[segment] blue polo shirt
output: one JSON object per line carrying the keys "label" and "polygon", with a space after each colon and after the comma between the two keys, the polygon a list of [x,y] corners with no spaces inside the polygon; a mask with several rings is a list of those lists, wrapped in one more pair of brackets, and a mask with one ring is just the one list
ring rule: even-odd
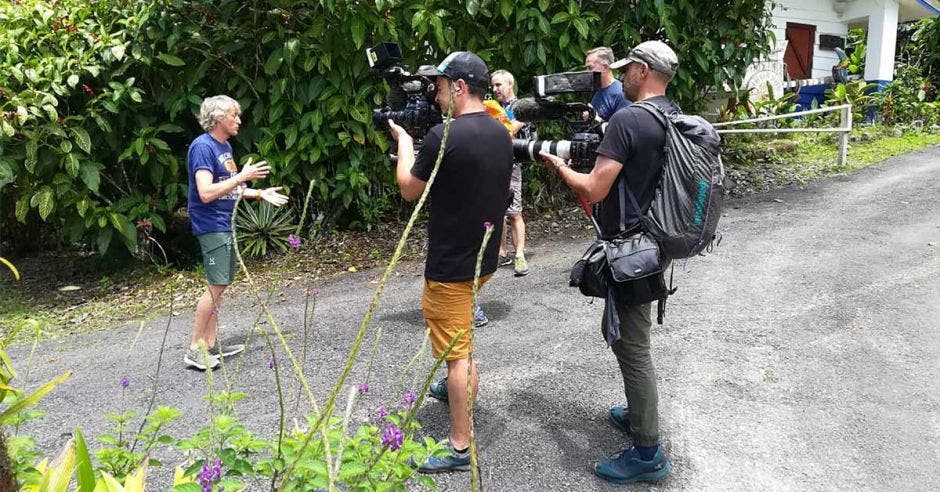
{"label": "blue polo shirt", "polygon": [[206,132],[195,139],[190,145],[187,157],[188,179],[189,183],[188,202],[188,209],[194,235],[198,236],[206,233],[231,231],[231,219],[238,192],[237,188],[228,194],[208,203],[202,203],[196,186],[195,175],[198,170],[207,170],[211,172],[213,177],[213,184],[229,179],[237,174],[237,167],[233,157],[231,145],[227,142],[219,142]]}
{"label": "blue polo shirt", "polygon": [[626,107],[631,103],[624,96],[622,83],[615,79],[612,84],[597,91],[592,98],[591,104],[595,109],[599,117],[604,121],[608,121],[613,114],[620,109]]}

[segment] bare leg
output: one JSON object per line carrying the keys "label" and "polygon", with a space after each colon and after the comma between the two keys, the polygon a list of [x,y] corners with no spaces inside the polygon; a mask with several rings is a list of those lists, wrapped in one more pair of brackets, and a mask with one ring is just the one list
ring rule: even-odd
{"label": "bare leg", "polygon": [[[448,397],[451,426],[450,441],[456,449],[464,449],[468,447],[470,442],[470,417],[468,407],[467,382],[467,367],[470,362],[467,358],[447,362],[448,368]],[[478,376],[475,364],[472,364],[472,390],[474,402],[478,391]]]}
{"label": "bare leg", "polygon": [[222,303],[222,296],[227,286],[223,285],[209,286],[206,292],[202,295],[197,304],[193,334],[191,342],[190,349],[197,349],[200,341],[204,341],[208,349],[214,346],[216,342],[217,324],[218,317],[217,312],[221,307]]}
{"label": "bare leg", "polygon": [[509,215],[510,228],[511,227],[516,256],[524,256],[525,246],[525,226],[523,218],[521,214]]}
{"label": "bare leg", "polygon": [[504,257],[508,255],[508,241],[509,227],[507,227],[506,219],[504,216],[504,222],[502,232],[500,245],[499,250],[499,256]]}

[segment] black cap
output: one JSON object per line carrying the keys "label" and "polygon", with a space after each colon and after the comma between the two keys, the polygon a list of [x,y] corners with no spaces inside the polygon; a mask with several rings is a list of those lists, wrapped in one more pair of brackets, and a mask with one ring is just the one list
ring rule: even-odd
{"label": "black cap", "polygon": [[429,76],[444,76],[453,81],[462,79],[469,85],[473,85],[479,87],[488,87],[490,82],[488,69],[484,61],[479,57],[473,53],[464,51],[460,51],[449,54],[437,67],[430,66],[422,67],[417,73],[418,75]]}

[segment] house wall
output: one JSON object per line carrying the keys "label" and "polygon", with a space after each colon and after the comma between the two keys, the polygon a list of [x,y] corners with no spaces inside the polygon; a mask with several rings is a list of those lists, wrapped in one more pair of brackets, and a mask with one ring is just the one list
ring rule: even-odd
{"label": "house wall", "polygon": [[867,43],[867,52],[864,75],[866,80],[882,85],[893,80],[897,32],[899,17],[899,0],[854,0],[842,15],[842,20],[848,24],[865,26],[868,34]]}
{"label": "house wall", "polygon": [[781,0],[775,7],[773,13],[773,32],[779,43],[786,39],[786,26],[787,22],[812,25],[816,26],[816,39],[814,45],[814,50],[812,78],[831,76],[831,67],[838,62],[838,57],[833,50],[819,49],[819,37],[822,33],[846,37],[848,30],[847,25],[833,9],[830,0]]}

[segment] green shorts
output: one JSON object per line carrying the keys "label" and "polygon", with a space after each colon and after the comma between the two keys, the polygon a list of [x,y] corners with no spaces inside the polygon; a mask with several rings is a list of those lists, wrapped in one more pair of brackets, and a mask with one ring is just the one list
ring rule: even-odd
{"label": "green shorts", "polygon": [[229,285],[233,283],[236,270],[236,256],[233,246],[232,232],[216,232],[208,233],[197,236],[203,256],[206,277],[210,285]]}

